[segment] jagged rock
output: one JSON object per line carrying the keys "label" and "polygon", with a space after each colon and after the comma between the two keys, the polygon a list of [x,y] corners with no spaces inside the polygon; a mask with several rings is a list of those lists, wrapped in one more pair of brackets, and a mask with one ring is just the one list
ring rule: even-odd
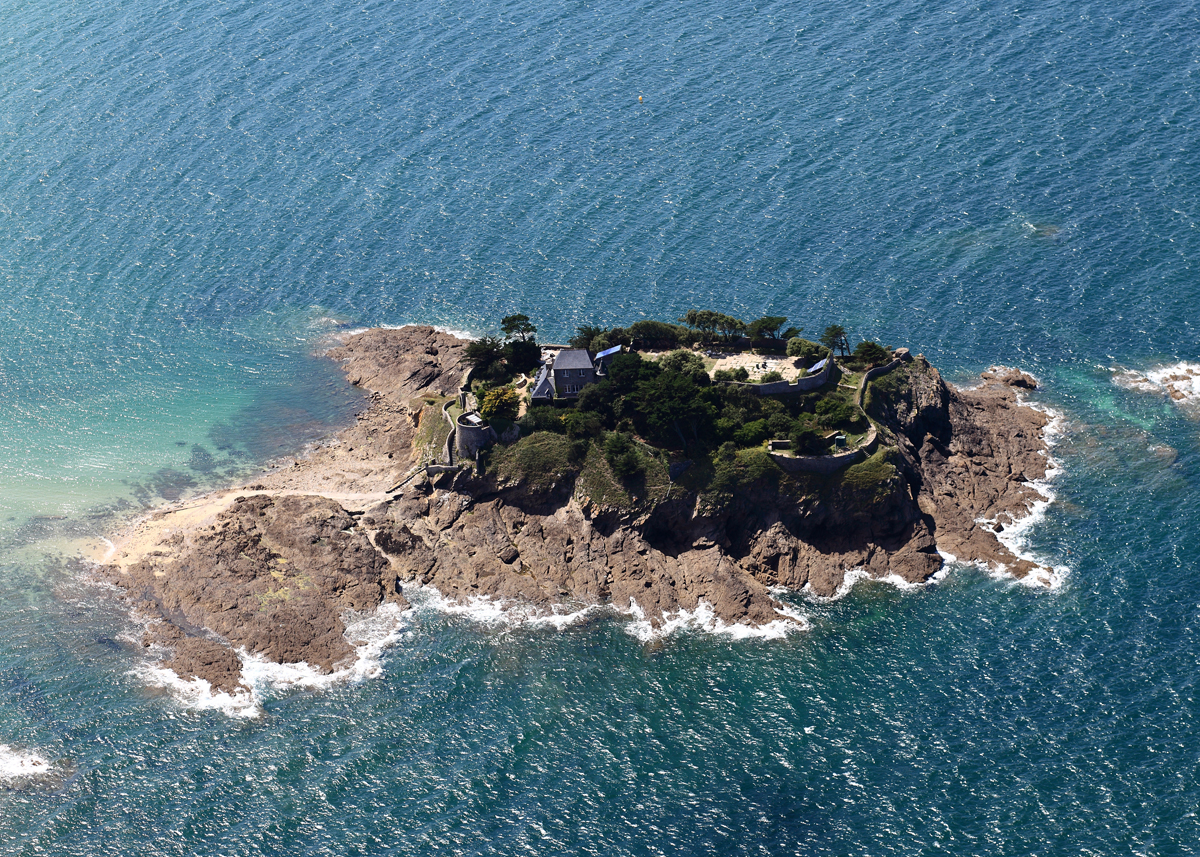
{"label": "jagged rock", "polygon": [[[950,389],[922,356],[914,357],[873,383],[867,406],[888,451],[833,477],[813,477],[803,491],[751,485],[714,509],[682,490],[651,507],[624,511],[596,503],[566,477],[549,491],[463,472],[428,479],[413,460],[414,414],[424,396],[454,394],[465,375],[464,341],[427,327],[362,332],[331,353],[371,396],[354,425],[295,465],[256,481],[265,493],[238,501],[206,528],[187,530],[111,575],[143,612],[164,620],[156,641],[175,649],[168,665],[184,676],[200,675],[221,688],[236,688],[240,675],[234,648],[245,648],[279,662],[305,661],[329,671],[354,655],[344,636],[343,612],[373,609],[387,599],[406,606],[400,584],[410,581],[434,585],[449,599],[485,597],[517,600],[545,609],[564,603],[612,603],[623,609],[635,604],[652,624],[706,601],[721,621],[759,625],[780,619],[769,588],[779,586],[831,596],[853,568],[921,583],[942,567],[938,549],[1024,574],[1035,566],[1011,555],[995,537],[1039,496],[1029,483],[1046,474],[1045,414],[1019,404],[1016,390],[1036,382],[1016,370],[985,373],[983,386],[969,390]],[[362,497],[354,514],[322,493]]]}

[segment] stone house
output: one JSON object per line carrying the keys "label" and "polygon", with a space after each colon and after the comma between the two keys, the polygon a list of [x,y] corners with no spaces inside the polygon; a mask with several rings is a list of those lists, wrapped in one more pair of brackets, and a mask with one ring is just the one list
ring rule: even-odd
{"label": "stone house", "polygon": [[560,398],[574,398],[585,386],[596,382],[596,371],[592,357],[588,349],[564,349],[555,358],[552,369],[552,381],[556,395]]}

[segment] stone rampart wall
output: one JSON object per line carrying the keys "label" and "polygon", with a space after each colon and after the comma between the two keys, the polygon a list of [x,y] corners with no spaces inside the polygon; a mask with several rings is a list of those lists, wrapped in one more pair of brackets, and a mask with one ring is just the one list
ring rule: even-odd
{"label": "stone rampart wall", "polygon": [[449,408],[455,402],[449,401],[444,404],[442,411],[443,416],[450,426],[450,432],[447,437],[438,463],[446,465],[455,465],[454,454],[456,438],[456,425],[454,420],[449,413]]}
{"label": "stone rampart wall", "polygon": [[903,348],[895,352],[896,356],[890,363],[870,369],[864,375],[855,393],[855,405],[862,409],[866,385],[872,380],[890,372],[912,359],[908,349]]}
{"label": "stone rampart wall", "polygon": [[878,440],[877,428],[872,424],[864,441],[858,448],[841,453],[820,456],[794,455],[785,455],[773,452],[768,453],[774,462],[787,472],[808,472],[826,474],[831,474],[845,467],[863,460],[875,450]]}

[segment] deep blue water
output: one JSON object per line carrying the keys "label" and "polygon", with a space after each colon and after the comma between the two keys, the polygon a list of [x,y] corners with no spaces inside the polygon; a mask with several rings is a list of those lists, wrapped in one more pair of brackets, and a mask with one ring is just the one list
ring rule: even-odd
{"label": "deep blue water", "polygon": [[[1115,386],[1114,371],[1197,360],[1200,7],[1191,3],[924,4],[509,2],[0,2],[0,768],[31,752],[53,762],[58,776],[0,782],[0,852],[19,854],[1187,854],[1200,850],[1200,600],[1199,423],[1164,397]],[[777,641],[687,632],[644,646],[619,618],[599,617],[559,632],[418,610],[377,678],[320,691],[265,689],[258,719],[192,708],[136,675],[143,654],[120,639],[133,625],[105,591],[82,582],[60,559],[125,513],[248,472],[346,422],[359,404],[334,367],[314,356],[329,333],[351,326],[426,322],[482,333],[511,311],[527,311],[550,340],[582,323],[675,317],[694,307],[786,316],[812,334],[836,321],[858,337],[913,347],[959,381],[997,361],[1022,366],[1044,380],[1040,401],[1066,414],[1055,502],[1029,536],[1029,551],[1071,570],[1055,592],[1037,591],[967,567],[918,592],[865,583],[837,602],[796,601],[813,628]]]}

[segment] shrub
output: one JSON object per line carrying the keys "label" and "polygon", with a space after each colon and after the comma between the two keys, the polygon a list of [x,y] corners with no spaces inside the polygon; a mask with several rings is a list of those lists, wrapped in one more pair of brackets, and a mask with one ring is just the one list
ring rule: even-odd
{"label": "shrub", "polygon": [[520,420],[518,424],[523,434],[529,434],[540,431],[561,434],[566,431],[562,418],[562,413],[553,407],[545,406],[538,406],[529,409]]}
{"label": "shrub", "polygon": [[848,402],[839,399],[825,398],[818,402],[816,406],[816,412],[822,424],[831,427],[845,425],[852,428],[860,426],[864,419],[860,411]]}
{"label": "shrub", "polygon": [[620,433],[612,433],[604,443],[604,451],[605,457],[616,476],[621,480],[625,480],[643,471],[642,461],[638,455],[634,444],[628,436]]}
{"label": "shrub", "polygon": [[713,380],[718,381],[734,381],[745,382],[749,380],[749,371],[744,367],[738,367],[734,369],[725,369],[717,370],[713,375]]}
{"label": "shrub", "polygon": [[855,347],[853,355],[856,360],[866,365],[883,365],[892,359],[891,352],[877,343],[869,341],[862,341]]}
{"label": "shrub", "polygon": [[479,409],[482,416],[486,419],[501,418],[515,421],[517,414],[520,400],[517,391],[509,385],[488,390],[484,395]]}
{"label": "shrub", "polygon": [[789,436],[794,426],[794,420],[784,412],[771,414],[767,419],[767,424],[769,433],[769,437],[780,438],[785,438]]}
{"label": "shrub", "polygon": [[734,432],[734,442],[741,447],[752,447],[760,445],[771,435],[768,420],[760,419],[745,424]]}
{"label": "shrub", "polygon": [[584,412],[577,410],[570,410],[563,416],[562,421],[566,434],[573,439],[584,439],[598,436],[604,428],[599,415],[593,412]]}
{"label": "shrub", "polygon": [[820,344],[796,336],[788,340],[786,353],[790,357],[798,357],[806,362],[817,361],[828,354],[827,350]]}
{"label": "shrub", "polygon": [[828,445],[820,433],[812,428],[798,423],[790,434],[791,448],[794,453],[799,454],[819,455],[828,452]]}
{"label": "shrub", "polygon": [[777,371],[771,371],[764,374],[760,379],[760,383],[772,383],[784,380],[783,375]]}

